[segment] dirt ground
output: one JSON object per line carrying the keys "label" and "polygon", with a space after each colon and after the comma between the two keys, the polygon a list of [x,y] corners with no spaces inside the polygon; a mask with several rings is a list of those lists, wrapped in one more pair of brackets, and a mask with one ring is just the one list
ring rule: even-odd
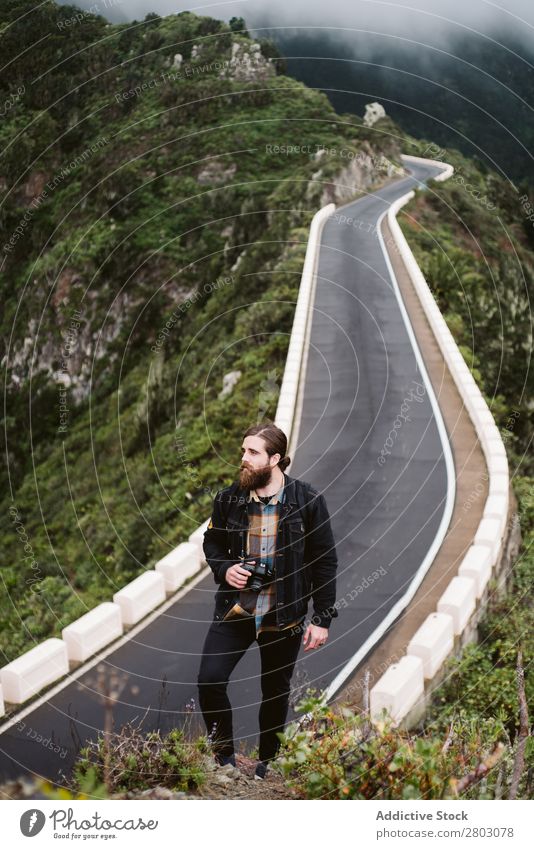
{"label": "dirt ground", "polygon": [[[195,800],[209,799],[264,800],[290,800],[306,798],[287,786],[281,774],[271,767],[268,769],[264,780],[258,780],[253,777],[257,760],[236,752],[236,768],[231,765],[218,766],[212,758],[207,756],[204,764],[207,774],[207,779],[203,787],[186,792],[174,791],[164,786],[157,786],[148,790],[131,792],[113,797],[119,799]],[[42,785],[36,780],[24,778],[16,781],[10,781],[0,786],[0,800],[29,799],[45,799],[49,798],[43,791]]]}
{"label": "dirt ground", "polygon": [[[286,785],[283,776],[272,768],[268,769],[264,780],[260,781],[254,778],[254,772],[257,761],[237,752],[236,757],[236,768],[229,766],[215,768],[212,774],[213,778],[208,781],[205,786],[195,793],[189,793],[188,798],[217,799],[250,799],[263,800],[284,799],[288,800],[305,798]],[[226,775],[230,783],[221,782],[221,778]]]}

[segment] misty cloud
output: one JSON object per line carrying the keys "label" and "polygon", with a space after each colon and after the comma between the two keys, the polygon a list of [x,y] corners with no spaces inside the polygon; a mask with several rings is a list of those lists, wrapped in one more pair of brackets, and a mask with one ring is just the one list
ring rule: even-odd
{"label": "misty cloud", "polygon": [[482,33],[496,37],[508,29],[534,45],[534,8],[529,0],[503,0],[502,6],[482,0],[421,0],[335,0],[327,5],[316,0],[269,0],[268,8],[264,0],[247,0],[196,4],[171,0],[79,0],[77,5],[82,8],[95,10],[111,21],[141,20],[151,11],[163,16],[186,10],[227,21],[233,16],[244,17],[248,27],[255,30],[262,27],[334,28],[331,33],[339,40],[350,41],[358,37],[358,31],[369,30],[410,40],[422,39],[438,43],[453,35]]}

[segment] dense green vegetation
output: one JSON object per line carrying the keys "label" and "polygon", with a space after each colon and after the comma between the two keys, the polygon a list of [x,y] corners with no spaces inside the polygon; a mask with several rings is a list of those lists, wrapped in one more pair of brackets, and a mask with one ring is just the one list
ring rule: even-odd
{"label": "dense green vegetation", "polygon": [[[444,734],[439,734],[433,729],[412,733],[394,727],[385,715],[382,722],[370,723],[366,714],[356,714],[344,704],[333,706],[323,705],[314,693],[303,699],[298,708],[309,715],[300,728],[295,724],[288,725],[282,739],[283,745],[280,766],[290,786],[301,791],[305,798],[336,799],[487,799],[502,798],[507,792],[513,770],[514,748],[500,720],[490,717],[471,722],[456,717]],[[527,789],[527,776],[523,773],[519,792],[523,795]]]}

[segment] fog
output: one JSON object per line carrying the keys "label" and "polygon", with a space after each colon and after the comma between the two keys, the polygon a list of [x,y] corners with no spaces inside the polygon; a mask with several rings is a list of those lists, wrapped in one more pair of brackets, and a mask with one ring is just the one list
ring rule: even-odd
{"label": "fog", "polygon": [[401,0],[335,0],[328,4],[314,0],[246,0],[208,3],[184,3],[171,0],[80,0],[76,5],[102,15],[111,21],[124,21],[141,20],[150,12],[156,12],[162,16],[186,10],[228,21],[233,16],[244,18],[249,29],[256,31],[260,28],[290,27],[330,29],[337,39],[351,41],[358,31],[371,31],[411,41],[421,39],[427,42],[438,43],[460,34],[480,33],[497,39],[508,31],[528,42],[534,48],[534,7],[530,0],[507,0],[502,4],[478,0]]}

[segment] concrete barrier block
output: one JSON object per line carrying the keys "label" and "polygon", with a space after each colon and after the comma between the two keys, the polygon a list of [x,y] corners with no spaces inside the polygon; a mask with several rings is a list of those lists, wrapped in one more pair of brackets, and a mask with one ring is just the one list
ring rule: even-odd
{"label": "concrete barrier block", "polygon": [[486,431],[488,427],[492,428],[495,424],[494,418],[489,408],[485,410],[479,407],[471,416],[476,431],[482,444],[484,444]]}
{"label": "concrete barrier block", "polygon": [[442,182],[450,178],[454,172],[454,168],[452,165],[448,165],[442,172],[435,177],[435,181],[439,181]]}
{"label": "concrete barrier block", "polygon": [[120,606],[123,625],[131,626],[139,621],[166,599],[164,576],[159,572],[149,570],[139,576],[112,596],[114,601]]}
{"label": "concrete barrier block", "polygon": [[485,438],[488,440],[498,440],[502,443],[502,436],[498,427],[495,422],[487,426],[485,430]]}
{"label": "concrete barrier block", "polygon": [[428,286],[428,285],[420,292],[420,298],[422,302],[426,307],[427,303],[430,307],[436,306],[436,302],[432,292]]}
{"label": "concrete barrier block", "polygon": [[428,320],[440,347],[443,357],[447,361],[450,356],[453,355],[453,350],[449,345],[442,337],[444,330],[446,330],[446,325],[437,307],[434,306],[430,308],[425,307],[425,311],[427,315]]}
{"label": "concrete barrier block", "polygon": [[466,366],[459,371],[460,375],[462,391],[462,397],[464,389],[472,398],[476,393],[480,393],[479,388],[472,376],[469,368]]}
{"label": "concrete barrier block", "polygon": [[397,663],[391,665],[370,691],[370,709],[371,717],[376,720],[384,707],[395,722],[400,721],[414,705],[424,692],[423,660],[413,655],[406,655]]}
{"label": "concrete barrier block", "polygon": [[[454,353],[458,352],[458,347],[453,335],[450,330],[438,307],[438,311],[440,314],[442,325],[440,333],[440,345],[444,345],[447,349]],[[434,306],[437,306],[435,302],[434,300]]]}
{"label": "concrete barrier block", "polygon": [[442,344],[440,340],[439,345],[444,359],[447,364],[447,368],[451,371],[451,365],[454,361],[454,360],[458,355],[458,350],[453,342],[446,342]]}
{"label": "concrete barrier block", "polygon": [[482,444],[482,449],[484,453],[484,457],[490,457],[493,459],[500,459],[508,463],[508,456],[506,452],[506,449],[503,444],[502,439],[483,439],[481,440]]}
{"label": "concrete barrier block", "polygon": [[468,406],[464,397],[464,384],[470,373],[464,363],[460,364],[455,360],[451,362],[447,362],[450,371],[455,382],[463,404],[467,414],[471,416]]}
{"label": "concrete barrier block", "polygon": [[474,420],[475,413],[472,408],[468,399],[474,397],[477,392],[480,395],[477,385],[472,380],[470,383],[471,374],[468,368],[464,365],[450,370],[454,378],[466,412],[469,417]]}
{"label": "concrete barrier block", "polygon": [[503,474],[509,475],[508,462],[506,457],[496,455],[487,453],[484,450],[486,463],[491,480],[492,475]]}
{"label": "concrete barrier block", "polygon": [[463,386],[465,380],[467,386],[474,388],[472,383],[469,382],[469,378],[474,379],[464,359],[458,350],[456,351],[447,351],[447,364],[453,377],[462,383]]}
{"label": "concrete barrier block", "polygon": [[211,517],[209,517],[205,522],[196,529],[188,538],[188,542],[196,545],[198,549],[199,553],[200,563],[205,564],[206,563],[205,556],[203,548],[204,534],[208,527]]}
{"label": "concrete barrier block", "polygon": [[473,390],[476,389],[476,385],[470,384],[468,379],[472,377],[468,367],[460,353],[455,354],[449,351],[446,356],[447,365],[458,388],[464,404],[467,407],[466,401],[463,397],[463,390],[467,380],[467,387]]}
{"label": "concrete barrier block", "polygon": [[508,492],[497,495],[489,495],[486,501],[483,512],[483,518],[493,518],[499,520],[499,532],[501,537],[502,535],[506,524],[508,512]]}
{"label": "concrete barrier block", "polygon": [[489,547],[491,551],[491,555],[492,567],[496,564],[501,546],[501,532],[499,520],[491,518],[482,518],[474,538],[474,543],[478,545],[485,545]]}
{"label": "concrete barrier block", "polygon": [[508,474],[502,473],[496,473],[491,476],[489,480],[489,496],[504,493],[509,497],[509,479]]}
{"label": "concrete barrier block", "polygon": [[471,545],[461,563],[458,571],[460,576],[471,578],[475,583],[475,590],[477,599],[481,597],[488,582],[491,576],[491,549],[485,545]]}
{"label": "concrete barrier block", "polygon": [[462,394],[463,400],[472,418],[476,417],[478,413],[484,413],[489,412],[489,408],[485,400],[479,390],[468,391]]}
{"label": "concrete barrier block", "polygon": [[453,373],[453,367],[459,370],[461,369],[461,365],[458,360],[458,351],[456,347],[453,343],[447,343],[442,346],[440,342],[440,345],[444,359],[445,359],[448,369]]}
{"label": "concrete barrier block", "polygon": [[457,350],[452,337],[446,335],[449,333],[447,326],[442,317],[438,307],[434,304],[429,308],[425,306],[425,310],[428,318],[432,326],[444,358],[448,361],[449,357],[455,356]]}
{"label": "concrete barrier block", "polygon": [[5,708],[3,696],[3,692],[0,684],[0,717],[4,716],[5,714]]}
{"label": "concrete barrier block", "polygon": [[163,575],[164,579],[166,592],[174,592],[190,577],[197,573],[201,565],[198,547],[195,543],[185,542],[179,545],[156,563],[155,570]]}
{"label": "concrete barrier block", "polygon": [[418,657],[422,660],[424,677],[431,680],[446,658],[453,649],[454,643],[453,618],[447,613],[434,612],[428,615],[428,616],[409,642],[407,649],[407,655],[413,655]]}
{"label": "concrete barrier block", "polygon": [[83,662],[105,646],[123,634],[123,626],[120,606],[112,602],[104,602],[61,630],[62,636],[67,648],[69,660],[75,662]]}
{"label": "concrete barrier block", "polygon": [[425,305],[425,310],[434,330],[440,348],[446,360],[457,353],[457,348],[453,338],[435,302],[429,307]]}
{"label": "concrete barrier block", "polygon": [[279,405],[280,409],[279,408],[278,419],[282,420],[283,419],[291,424],[293,419],[294,413],[293,406],[291,402],[286,398],[283,403]]}
{"label": "concrete barrier block", "polygon": [[502,457],[507,458],[506,450],[501,438],[488,437],[486,427],[482,440],[483,448],[487,453],[493,457]]}
{"label": "concrete barrier block", "polygon": [[289,355],[286,359],[286,366],[292,373],[297,375],[300,374],[300,369],[302,361],[302,352],[300,351]]}
{"label": "concrete barrier block", "polygon": [[453,618],[454,635],[461,634],[475,609],[476,603],[476,589],[474,580],[468,577],[454,576],[439,600],[437,606],[438,612],[448,614]]}
{"label": "concrete barrier block", "polygon": [[448,353],[452,361],[459,365],[462,365],[467,368],[467,365],[452,335],[443,339],[443,343],[446,344]]}
{"label": "concrete barrier block", "polygon": [[[489,411],[491,414],[490,408],[479,387],[474,380],[470,385],[469,393],[466,393],[466,398],[473,407],[475,409],[479,409],[482,411]],[[471,374],[467,365],[466,366],[467,371]]]}
{"label": "concrete barrier block", "polygon": [[492,410],[492,407],[488,407],[491,417],[491,421],[489,421],[485,430],[485,439],[495,440],[503,444],[503,440],[501,432],[498,426],[496,421],[495,416],[499,411],[496,409]]}
{"label": "concrete barrier block", "polygon": [[66,644],[60,638],[49,638],[9,663],[0,670],[0,676],[4,700],[9,703],[20,704],[36,694],[45,687],[56,681],[69,672],[69,667]]}

